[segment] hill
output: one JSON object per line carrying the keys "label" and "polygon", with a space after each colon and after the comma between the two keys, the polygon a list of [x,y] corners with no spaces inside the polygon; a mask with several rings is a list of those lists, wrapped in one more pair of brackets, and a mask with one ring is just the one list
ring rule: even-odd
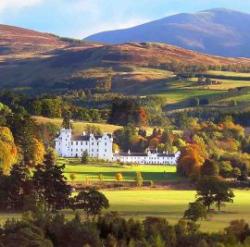
{"label": "hill", "polygon": [[[244,64],[250,64],[250,59],[245,59],[227,58],[207,55],[166,44],[154,43],[130,43],[115,45],[107,45],[60,38],[49,34],[43,34],[28,30],[21,29],[13,27],[7,27],[8,32],[11,34],[8,42],[6,37],[0,38],[2,50],[8,46],[8,51],[6,50],[0,54],[0,88],[6,88],[25,91],[63,91],[75,89],[102,89],[129,94],[138,94],[147,92],[147,88],[163,83],[167,82],[175,75],[165,67],[171,64],[198,65],[198,66],[215,65]],[[16,42],[17,46],[12,44]],[[24,42],[28,39],[28,43]]]}
{"label": "hill", "polygon": [[95,34],[86,38],[85,40],[112,44],[119,44],[127,42],[162,42],[205,53],[230,57],[250,57],[250,35],[249,31],[250,21],[250,14],[226,9],[212,9],[194,13],[183,13],[171,16],[141,25],[126,29],[104,32]]}
{"label": "hill", "polygon": [[15,55],[23,53],[39,53],[59,48],[65,47],[69,43],[62,40],[58,37],[54,35],[46,33],[42,33],[35,31],[22,28],[5,25],[0,25],[0,56],[6,55],[4,56],[11,55]]}

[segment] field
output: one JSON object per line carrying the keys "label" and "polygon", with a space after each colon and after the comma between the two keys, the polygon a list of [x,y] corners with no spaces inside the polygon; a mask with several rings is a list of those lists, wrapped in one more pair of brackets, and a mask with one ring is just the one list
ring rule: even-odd
{"label": "field", "polygon": [[[92,125],[98,127],[102,130],[102,132],[112,133],[116,130],[121,128],[121,126],[114,125],[103,123],[94,123],[78,121],[74,121],[73,124],[73,128],[74,134],[81,134],[85,129],[87,125]],[[58,126],[59,128],[62,124],[62,119],[58,118],[54,118],[54,119],[38,116],[34,116],[33,118],[36,122],[41,124],[44,123],[52,123]]]}
{"label": "field", "polygon": [[[195,191],[179,190],[135,190],[104,190],[103,192],[107,197],[109,199],[110,205],[109,211],[117,211],[122,216],[127,217],[125,218],[133,217],[139,220],[143,220],[146,216],[164,217],[171,223],[176,223],[181,218],[189,203],[195,200]],[[243,219],[250,223],[250,190],[235,190],[235,196],[234,203],[226,205],[222,212],[209,215],[207,220],[199,222],[201,226],[201,230],[205,231],[214,232],[223,230],[232,220],[239,219]],[[20,218],[22,214],[16,213],[0,213],[0,223],[4,223],[9,218]],[[67,218],[73,218],[73,211],[68,210],[64,212],[67,214]]]}
{"label": "field", "polygon": [[134,181],[137,170],[141,172],[144,180],[149,181],[151,180],[155,182],[170,181],[177,181],[181,179],[176,173],[176,166],[163,166],[151,165],[129,166],[124,166],[112,164],[100,165],[72,165],[68,164],[65,169],[65,175],[70,181],[70,175],[73,174],[76,176],[74,182],[83,182],[87,179],[91,181],[98,181],[100,173],[103,177],[103,182],[111,182],[115,181],[115,175],[118,173],[122,173],[124,180],[124,182],[129,182]]}
{"label": "field", "polygon": [[[128,217],[132,216],[139,219],[142,219],[147,216],[165,217],[170,223],[176,223],[183,215],[183,213],[187,207],[188,203],[195,200],[195,191],[171,190],[135,190],[133,191],[104,191],[110,202],[111,206],[110,211],[119,211],[123,216]],[[233,204],[227,204],[221,213],[216,213],[208,217],[208,220],[199,222],[201,224],[202,230],[209,231],[216,231],[221,230],[228,225],[230,221],[237,219],[244,219],[250,223],[250,191],[246,190],[236,190],[235,193],[236,196]]]}

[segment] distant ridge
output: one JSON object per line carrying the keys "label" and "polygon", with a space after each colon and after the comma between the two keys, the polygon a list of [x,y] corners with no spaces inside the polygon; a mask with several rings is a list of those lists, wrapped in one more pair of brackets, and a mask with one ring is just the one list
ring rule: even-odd
{"label": "distant ridge", "polygon": [[111,44],[118,44],[130,42],[160,42],[170,44],[200,52],[216,55],[231,57],[250,57],[250,14],[223,8],[218,8],[216,9],[206,10],[191,14],[187,13],[178,14],[130,28],[121,30],[117,30],[98,33],[90,36],[84,40],[100,42]]}

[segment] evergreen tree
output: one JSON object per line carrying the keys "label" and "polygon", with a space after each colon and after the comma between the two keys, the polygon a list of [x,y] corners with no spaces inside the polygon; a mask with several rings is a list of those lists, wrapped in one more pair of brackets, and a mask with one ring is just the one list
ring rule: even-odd
{"label": "evergreen tree", "polygon": [[65,165],[61,166],[55,164],[53,153],[50,152],[45,155],[45,159],[43,164],[37,166],[34,174],[33,179],[34,185],[36,189],[39,202],[45,200],[46,204],[45,206],[49,210],[53,210],[62,209],[67,206],[69,202],[69,198],[71,194],[71,187],[66,183],[66,179],[63,174],[64,169]]}

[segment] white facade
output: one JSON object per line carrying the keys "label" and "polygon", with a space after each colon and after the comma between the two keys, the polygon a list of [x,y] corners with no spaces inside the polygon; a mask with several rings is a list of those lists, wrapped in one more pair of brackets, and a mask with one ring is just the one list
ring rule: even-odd
{"label": "white facade", "polygon": [[177,161],[180,155],[180,152],[178,152],[172,155],[173,154],[161,153],[153,153],[149,151],[147,153],[143,154],[134,154],[129,152],[124,154],[115,154],[113,159],[114,161],[118,161],[124,163],[144,164],[151,164],[172,165],[176,165],[177,163]]}
{"label": "white facade", "polygon": [[55,148],[58,154],[62,157],[82,157],[83,153],[86,151],[90,157],[106,160],[112,161],[113,155],[112,149],[113,141],[113,137],[109,134],[105,134],[101,136],[92,134],[86,135],[84,132],[82,135],[74,137],[71,129],[61,129],[59,136],[55,140]]}
{"label": "white facade", "polygon": [[82,157],[84,151],[86,151],[90,157],[104,160],[124,163],[145,164],[157,164],[162,165],[167,164],[172,165],[176,165],[178,159],[180,155],[180,151],[174,154],[160,153],[156,153],[148,151],[147,153],[139,153],[135,154],[128,152],[129,153],[114,154],[112,149],[113,145],[113,139],[111,134],[97,135],[91,134],[87,135],[84,133],[81,135],[76,137],[72,135],[72,129],[61,129],[59,136],[55,140],[55,148],[60,157]]}

